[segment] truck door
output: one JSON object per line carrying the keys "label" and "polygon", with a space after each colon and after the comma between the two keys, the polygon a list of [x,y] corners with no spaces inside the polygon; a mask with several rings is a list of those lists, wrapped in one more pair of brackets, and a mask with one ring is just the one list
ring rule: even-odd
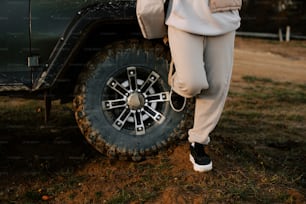
{"label": "truck door", "polygon": [[30,85],[31,81],[31,75],[30,70],[27,66],[27,58],[29,54],[29,49],[30,45],[29,38],[29,0],[2,0],[0,8],[0,86],[7,85],[26,84]]}

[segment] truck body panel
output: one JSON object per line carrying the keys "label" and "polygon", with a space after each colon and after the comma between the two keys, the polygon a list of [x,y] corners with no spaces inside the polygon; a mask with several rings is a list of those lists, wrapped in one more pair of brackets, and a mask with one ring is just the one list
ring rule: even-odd
{"label": "truck body panel", "polygon": [[30,78],[30,74],[27,65],[27,58],[29,54],[29,47],[30,43],[29,38],[29,20],[28,15],[29,9],[29,5],[27,0],[20,0],[18,1],[7,1],[1,2],[0,13],[0,30],[1,28],[0,37],[0,85],[12,84],[29,83]]}

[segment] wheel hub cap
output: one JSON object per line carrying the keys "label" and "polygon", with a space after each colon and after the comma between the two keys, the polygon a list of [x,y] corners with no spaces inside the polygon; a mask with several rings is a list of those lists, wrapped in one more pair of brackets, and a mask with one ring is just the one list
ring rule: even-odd
{"label": "wheel hub cap", "polygon": [[127,103],[130,109],[134,110],[141,109],[143,106],[144,108],[144,97],[140,94],[136,92],[131,94],[130,95],[127,100]]}

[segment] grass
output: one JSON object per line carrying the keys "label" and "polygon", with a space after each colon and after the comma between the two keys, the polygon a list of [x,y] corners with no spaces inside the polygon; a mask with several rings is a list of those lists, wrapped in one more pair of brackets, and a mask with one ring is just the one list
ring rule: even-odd
{"label": "grass", "polygon": [[43,122],[43,109],[40,102],[28,100],[21,100],[12,104],[7,103],[9,99],[4,97],[0,99],[0,129],[6,136],[0,140],[0,170],[1,174],[0,191],[0,203],[43,203],[41,196],[46,194],[52,197],[51,202],[72,203],[142,203],[162,201],[166,203],[305,203],[306,187],[306,141],[305,137],[306,129],[306,105],[305,84],[284,83],[276,82],[268,78],[260,78],[252,76],[244,76],[241,81],[233,82],[224,112],[218,125],[212,135],[212,142],[209,150],[213,159],[215,168],[212,172],[205,174],[199,174],[192,171],[186,157],[188,150],[188,144],[184,141],[177,146],[164,151],[148,160],[137,163],[122,161],[112,161],[92,150],[83,139],[76,127],[70,109],[70,104],[62,106],[55,101],[52,121],[47,126]]}
{"label": "grass", "polygon": [[[305,138],[306,128],[305,124],[306,118],[306,104],[305,85],[289,83],[283,83],[275,82],[270,79],[250,76],[242,77],[246,83],[234,85],[244,87],[237,92],[233,88],[229,95],[229,100],[219,125],[215,132],[224,144],[225,148],[234,148],[231,150],[222,150],[225,151],[232,151],[235,159],[243,161],[244,167],[249,168],[255,165],[256,169],[248,172],[246,186],[242,185],[231,187],[229,194],[235,195],[239,194],[240,199],[248,201],[251,196],[260,203],[295,203],[294,199],[291,195],[276,189],[273,185],[286,186],[297,186],[305,195],[305,177],[306,167],[305,163],[306,147]],[[260,182],[256,181],[258,174],[267,175],[260,180],[266,182]],[[273,190],[273,193],[264,193],[263,188],[269,191]]]}

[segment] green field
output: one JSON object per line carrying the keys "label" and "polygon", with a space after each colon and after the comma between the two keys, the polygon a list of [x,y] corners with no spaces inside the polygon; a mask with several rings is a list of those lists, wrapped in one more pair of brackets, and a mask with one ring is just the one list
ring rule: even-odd
{"label": "green field", "polygon": [[193,172],[188,160],[188,141],[180,141],[174,146],[142,162],[113,161],[93,150],[84,140],[76,126],[70,104],[60,105],[58,101],[53,102],[52,117],[48,125],[44,124],[43,101],[28,100],[6,97],[0,97],[0,203],[137,203],[306,203],[306,84],[299,84],[274,81],[268,78],[260,78],[252,76],[245,76],[240,80],[232,83],[228,99],[220,122],[211,136],[212,140],[209,151],[214,163],[214,168],[212,172],[202,174]]}

